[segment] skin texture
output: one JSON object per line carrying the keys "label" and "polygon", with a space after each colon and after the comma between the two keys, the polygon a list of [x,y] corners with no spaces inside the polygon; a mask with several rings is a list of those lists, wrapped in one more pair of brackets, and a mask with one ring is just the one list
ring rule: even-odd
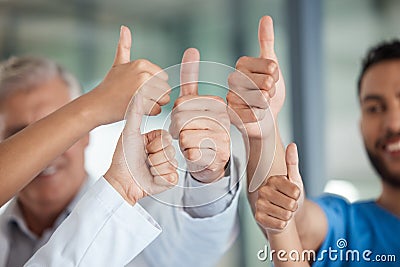
{"label": "skin texture", "polygon": [[[267,16],[260,19],[258,40],[260,47],[260,54],[259,58],[243,57],[239,59],[236,65],[237,71],[230,76],[228,82],[231,89],[227,96],[228,104],[231,108],[244,123],[240,125],[235,120],[235,116],[231,114],[231,120],[242,133],[243,137],[249,139],[249,145],[246,149],[249,156],[247,171],[248,182],[250,191],[248,196],[256,220],[269,240],[271,249],[288,251],[295,249],[301,253],[303,249],[293,218],[304,197],[302,181],[298,169],[298,160],[297,149],[294,144],[289,145],[285,153],[276,122],[285,98],[285,84],[274,49],[274,35],[272,19]],[[275,266],[308,266],[307,262],[282,261],[274,257]],[[264,181],[258,190],[254,191],[253,179]],[[266,149],[271,143],[275,145],[275,155]],[[243,79],[239,72],[245,74],[253,83]],[[272,162],[271,170],[266,167],[267,162]],[[272,112],[272,118],[266,112]]]}
{"label": "skin texture", "polygon": [[[53,224],[55,219],[77,193],[86,176],[84,168],[84,150],[88,143],[88,132],[98,126],[123,119],[129,101],[148,77],[157,73],[158,83],[162,80],[163,92],[169,92],[169,86],[165,85],[168,79],[167,74],[160,72],[161,68],[145,60],[130,61],[131,33],[127,27],[122,27],[114,63],[104,80],[90,92],[70,102],[69,93],[65,84],[57,78],[44,82],[40,87],[12,93],[0,104],[0,134],[2,141],[0,145],[0,177],[1,185],[0,203],[3,204],[19,191],[18,199],[30,230],[39,235]],[[175,169],[167,164],[160,166],[154,166],[150,163],[133,174],[129,172],[126,165],[120,163],[124,160],[121,144],[115,152],[112,164],[105,178],[130,204],[135,204],[137,200],[145,195],[163,191],[175,184],[177,180]],[[127,142],[137,145],[136,150],[141,149],[139,154],[147,163],[149,155],[157,155],[162,148],[171,149],[171,138],[167,133],[160,135],[161,131],[155,131],[142,136],[138,130],[142,114],[150,114],[153,110],[144,104],[150,100],[145,96],[140,95],[139,104],[134,104],[131,110],[134,115],[128,116],[127,126],[133,125],[135,130],[125,129]],[[150,181],[145,193],[133,181],[132,176],[143,177]],[[165,99],[159,102],[153,101],[153,105],[167,103]],[[152,172],[158,175],[148,174]]]}
{"label": "skin texture", "polygon": [[[380,175],[382,180],[382,193],[376,201],[380,206],[395,215],[400,217],[400,150],[397,146],[400,142],[400,97],[399,84],[400,60],[387,60],[374,65],[367,70],[361,80],[360,101],[361,113],[360,128],[366,150],[373,165]],[[328,224],[325,214],[318,205],[305,198],[300,175],[297,168],[292,168],[298,156],[292,144],[288,146],[286,154],[287,171],[289,180],[277,176],[271,177],[268,181],[259,191],[259,197],[256,203],[256,218],[269,239],[272,249],[283,249],[287,251],[294,249],[300,251],[304,249],[317,251],[321,245],[326,236]],[[274,259],[275,266],[308,266],[308,262],[284,262]],[[271,106],[275,98],[271,97]]]}
{"label": "skin texture", "polygon": [[361,82],[360,100],[361,112],[360,127],[364,142],[365,147],[371,159],[374,166],[378,171],[382,179],[383,189],[382,193],[378,199],[378,203],[382,206],[398,216],[400,216],[400,156],[399,149],[389,149],[392,146],[400,143],[400,93],[399,88],[400,80],[398,75],[400,71],[400,60],[391,60],[378,63],[367,70]]}
{"label": "skin texture", "polygon": [[190,48],[185,51],[182,59],[181,76],[181,89],[180,96],[175,102],[171,117],[170,132],[173,138],[179,139],[180,148],[185,158],[187,164],[187,168],[193,177],[199,181],[205,183],[210,183],[216,181],[224,176],[225,168],[230,157],[230,136],[229,134],[230,122],[225,103],[222,98],[215,96],[210,96],[198,95],[198,86],[197,82],[198,78],[200,54],[195,48]]}

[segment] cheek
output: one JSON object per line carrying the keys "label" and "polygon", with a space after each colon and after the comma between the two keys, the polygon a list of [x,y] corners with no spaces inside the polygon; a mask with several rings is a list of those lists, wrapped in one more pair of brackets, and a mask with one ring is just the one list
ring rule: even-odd
{"label": "cheek", "polygon": [[372,148],[375,144],[379,137],[380,131],[377,121],[372,119],[363,118],[361,121],[360,125],[361,133],[365,143],[366,144],[368,148]]}
{"label": "cheek", "polygon": [[66,158],[65,159],[71,167],[72,168],[76,168],[80,166],[84,166],[84,155],[85,147],[80,144],[81,143],[77,143],[63,153],[62,157]]}

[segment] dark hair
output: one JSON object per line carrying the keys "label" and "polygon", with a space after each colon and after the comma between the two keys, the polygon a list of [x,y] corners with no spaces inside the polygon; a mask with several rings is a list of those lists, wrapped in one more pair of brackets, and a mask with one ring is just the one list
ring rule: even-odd
{"label": "dark hair", "polygon": [[389,60],[396,59],[400,59],[400,40],[395,39],[389,42],[383,42],[371,48],[362,62],[362,67],[361,72],[359,76],[358,83],[358,96],[360,96],[361,86],[361,82],[364,75],[367,70],[372,66],[378,63]]}

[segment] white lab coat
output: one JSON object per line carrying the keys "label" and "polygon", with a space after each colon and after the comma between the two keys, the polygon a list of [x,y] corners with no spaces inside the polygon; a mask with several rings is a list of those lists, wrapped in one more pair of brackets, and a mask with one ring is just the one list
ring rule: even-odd
{"label": "white lab coat", "polygon": [[[94,184],[78,203],[72,212],[54,233],[46,245],[39,249],[33,257],[24,266],[36,267],[55,266],[59,267],[80,266],[123,266],[138,254],[161,233],[161,228],[139,204],[133,206],[129,205],[105,179],[101,178]],[[5,235],[0,234],[0,257],[3,261],[0,266],[5,265],[8,253],[7,243],[4,239]]]}
{"label": "white lab coat", "polygon": [[[240,186],[236,191],[227,208],[215,215],[203,218],[196,218],[191,216],[181,207],[168,206],[149,197],[142,200],[133,207],[126,203],[122,198],[102,177],[84,196],[70,215],[57,229],[47,243],[27,262],[25,266],[34,267],[57,266],[55,267],[90,266],[147,266],[214,266],[238,235],[237,208]],[[169,190],[161,194],[161,199],[177,205],[182,202],[182,191]],[[4,232],[0,230],[0,259],[6,260],[8,252],[7,242],[3,242]],[[231,176],[238,177],[238,161],[231,166]],[[212,212],[213,203],[209,205]],[[0,261],[0,266],[6,264]],[[180,179],[181,184],[185,179]]]}

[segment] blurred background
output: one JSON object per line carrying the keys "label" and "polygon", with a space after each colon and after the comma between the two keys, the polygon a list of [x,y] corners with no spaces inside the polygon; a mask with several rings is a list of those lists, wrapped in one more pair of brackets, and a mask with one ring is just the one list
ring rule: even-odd
{"label": "blurred background", "polygon": [[[112,64],[121,24],[129,26],[133,33],[132,59],[143,58],[149,59],[164,68],[179,63],[184,50],[189,47],[199,48],[203,60],[219,62],[233,67],[237,59],[243,55],[259,56],[257,35],[258,21],[263,15],[272,15],[275,25],[276,50],[287,85],[287,94],[285,106],[280,118],[281,132],[285,143],[296,141],[299,147],[302,173],[309,196],[316,196],[324,191],[340,194],[352,201],[376,197],[380,191],[379,182],[367,159],[358,127],[359,113],[356,84],[363,56],[371,45],[383,40],[389,40],[400,36],[400,1],[392,0],[220,0],[168,0],[113,0],[58,1],[34,0],[0,0],[0,60],[5,59],[13,55],[39,55],[54,59],[76,75],[87,92],[100,82]],[[268,266],[269,262],[262,262],[256,257],[259,250],[264,248],[266,241],[254,222],[245,197],[242,197],[240,206],[241,236],[218,266]],[[92,134],[91,144],[87,152],[87,168],[93,176],[102,175],[109,164],[121,124],[97,128]]]}

